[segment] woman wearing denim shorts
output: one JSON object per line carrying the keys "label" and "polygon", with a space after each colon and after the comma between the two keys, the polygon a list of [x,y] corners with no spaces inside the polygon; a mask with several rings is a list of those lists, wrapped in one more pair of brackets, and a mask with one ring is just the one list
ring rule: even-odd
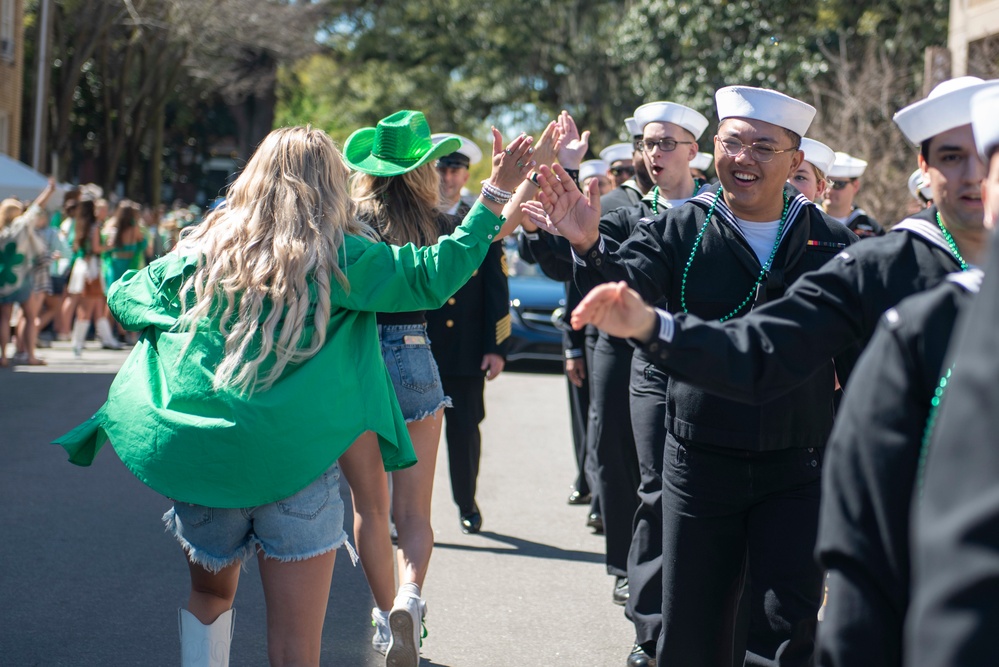
{"label": "woman wearing denim shorts", "polygon": [[[129,271],[110,289],[109,306],[121,325],[142,335],[110,388],[108,400],[92,419],[55,441],[66,449],[73,463],[87,466],[108,439],[125,465],[144,483],[175,502],[163,519],[185,550],[192,582],[188,606],[179,611],[183,667],[227,665],[233,625],[232,603],[243,563],[256,556],[267,603],[268,654],[272,665],[319,665],[322,631],[336,551],[345,541],[337,459],[356,441],[375,440],[386,471],[411,467],[417,460],[378,343],[375,312],[438,307],[479,265],[501,221],[501,207],[487,201],[477,205],[460,228],[430,248],[397,247],[378,242],[372,229],[357,218],[347,187],[348,171],[333,141],[323,131],[299,127],[278,129],[268,135],[228,193],[225,205],[218,208],[171,253],[140,271]],[[524,177],[516,164],[529,144],[518,137],[495,163],[492,179],[511,188]]]}
{"label": "woman wearing denim shorts", "polygon": [[[389,497],[386,478],[380,471],[377,450],[369,440],[363,447],[354,447],[341,462],[352,491],[355,511],[355,537],[364,570],[376,604],[372,611],[374,629],[373,648],[385,654],[388,667],[414,667],[418,664],[426,606],[421,593],[435,539],[430,518],[432,493],[444,408],[450,406],[450,399],[444,395],[436,363],[431,353],[424,310],[378,314],[382,354],[402,409],[418,460],[417,466],[392,474],[391,512],[397,531],[399,589],[395,587],[395,568],[388,533]],[[434,159],[455,151],[461,142],[455,136],[436,143],[429,141],[430,131],[422,112],[400,111],[380,120],[376,127],[357,129],[344,144],[345,161],[353,168],[352,195],[361,216],[389,243],[432,244],[449,222],[441,209],[440,179]],[[533,148],[528,148],[517,166],[530,170]],[[491,202],[504,203],[512,196],[503,189]],[[493,227],[496,240],[503,236],[502,222]],[[494,160],[502,152],[494,134]]]}

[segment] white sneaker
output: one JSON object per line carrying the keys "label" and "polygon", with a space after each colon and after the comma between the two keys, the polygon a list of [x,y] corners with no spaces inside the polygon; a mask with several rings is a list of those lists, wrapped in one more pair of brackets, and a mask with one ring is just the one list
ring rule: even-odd
{"label": "white sneaker", "polygon": [[381,611],[377,606],[371,611],[372,625],[375,629],[374,635],[372,639],[372,645],[375,650],[385,656],[389,647],[391,636],[389,625],[389,613]]}
{"label": "white sneaker", "polygon": [[389,613],[389,626],[391,636],[386,655],[386,667],[418,667],[421,643],[422,637],[427,635],[422,621],[426,614],[426,603],[419,597],[400,592],[396,597],[393,608]]}

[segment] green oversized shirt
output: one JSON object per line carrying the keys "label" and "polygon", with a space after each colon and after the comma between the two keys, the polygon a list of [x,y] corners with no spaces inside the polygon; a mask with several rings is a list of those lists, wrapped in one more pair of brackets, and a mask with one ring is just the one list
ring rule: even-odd
{"label": "green oversized shirt", "polygon": [[124,463],[144,484],[175,500],[215,507],[233,508],[257,506],[288,497],[317,479],[365,430],[377,433],[386,470],[410,467],[417,461],[378,341],[375,313],[439,308],[478,268],[503,221],[478,202],[457,230],[431,247],[394,246],[348,235],[341,250],[341,264],[349,283],[349,290],[332,280],[331,313],[325,346],[305,363],[287,367],[273,387],[250,394],[213,389],[213,373],[223,355],[224,343],[217,321],[198,328],[183,359],[180,355],[191,333],[174,330],[181,312],[178,295],[182,282],[196,268],[197,256],[167,255],[140,271],[129,271],[112,287],[107,302],[125,328],[144,332],[110,387],[108,400],[91,419],[53,442],[67,449],[71,463],[88,466],[107,440]]}

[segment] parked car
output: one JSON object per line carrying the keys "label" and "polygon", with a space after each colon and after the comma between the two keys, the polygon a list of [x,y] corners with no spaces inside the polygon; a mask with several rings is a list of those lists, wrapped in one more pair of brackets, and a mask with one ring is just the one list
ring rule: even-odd
{"label": "parked car", "polygon": [[511,334],[508,345],[507,361],[536,360],[561,363],[563,358],[562,345],[562,329],[565,316],[565,292],[564,285],[545,276],[537,266],[523,262],[516,251],[516,245],[506,247],[509,275],[508,279],[510,296]]}

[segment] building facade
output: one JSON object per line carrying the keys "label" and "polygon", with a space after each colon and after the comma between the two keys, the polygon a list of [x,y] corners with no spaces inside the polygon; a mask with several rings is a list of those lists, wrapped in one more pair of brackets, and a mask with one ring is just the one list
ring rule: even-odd
{"label": "building facade", "polygon": [[948,47],[951,55],[953,76],[973,75],[988,79],[999,77],[999,0],[950,0]]}

